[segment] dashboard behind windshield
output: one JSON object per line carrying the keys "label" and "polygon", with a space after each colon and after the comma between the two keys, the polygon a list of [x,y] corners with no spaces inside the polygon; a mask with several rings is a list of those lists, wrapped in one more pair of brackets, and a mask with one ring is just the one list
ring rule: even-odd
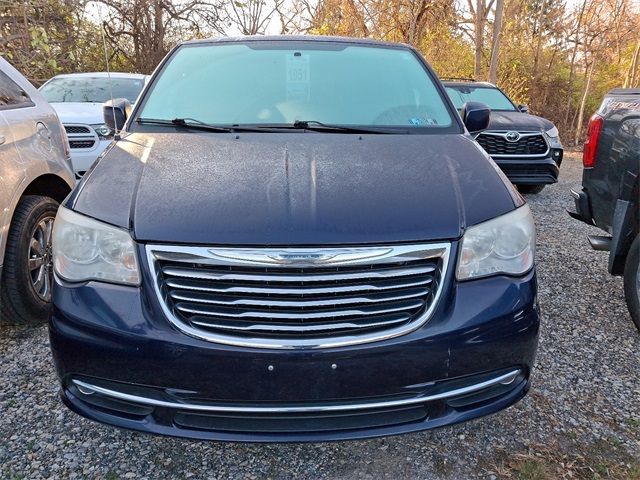
{"label": "dashboard behind windshield", "polygon": [[446,86],[446,91],[457,109],[461,109],[464,103],[471,101],[479,102],[488,105],[492,110],[509,111],[517,111],[512,102],[499,89],[491,87],[476,87],[463,85],[465,86]]}

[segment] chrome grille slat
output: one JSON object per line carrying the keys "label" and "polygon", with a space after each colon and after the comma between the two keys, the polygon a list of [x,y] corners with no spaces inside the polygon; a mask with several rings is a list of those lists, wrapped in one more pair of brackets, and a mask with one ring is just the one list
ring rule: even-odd
{"label": "chrome grille slat", "polygon": [[428,285],[433,282],[433,277],[424,277],[407,279],[401,283],[394,281],[380,281],[376,283],[372,282],[364,284],[341,286],[343,285],[334,285],[323,287],[306,287],[302,286],[290,287],[278,287],[274,286],[264,287],[240,285],[230,283],[216,282],[214,286],[202,284],[196,279],[170,278],[165,281],[168,287],[184,290],[221,293],[263,294],[272,295],[313,295],[331,293],[346,293],[376,291],[382,291],[403,288],[408,288]]}
{"label": "chrome grille slat", "polygon": [[348,317],[374,315],[404,311],[408,309],[416,309],[422,307],[424,303],[421,299],[402,302],[390,302],[384,306],[369,306],[342,310],[338,310],[291,312],[252,310],[224,307],[219,307],[211,305],[202,305],[191,303],[179,302],[175,304],[175,308],[180,311],[200,315],[204,315],[235,318],[256,318],[289,319],[301,320],[310,319]]}
{"label": "chrome grille slat", "polygon": [[274,300],[270,298],[237,298],[226,296],[196,293],[181,290],[173,291],[169,294],[173,300],[207,304],[231,306],[245,305],[250,306],[272,307],[303,308],[322,306],[344,305],[351,304],[366,304],[395,301],[409,299],[419,297],[423,297],[429,293],[428,289],[419,289],[403,290],[399,292],[366,296],[350,297],[326,297],[306,299],[280,299]]}
{"label": "chrome grille slat", "polygon": [[393,270],[388,270],[383,273],[372,270],[364,272],[325,274],[316,275],[312,274],[303,274],[291,275],[271,273],[264,273],[260,274],[256,273],[246,274],[239,273],[213,272],[191,269],[169,267],[162,270],[165,275],[190,278],[227,281],[230,280],[236,280],[260,282],[301,282],[303,277],[305,282],[325,282],[341,280],[356,280],[361,279],[399,277],[431,273],[436,269],[432,265],[427,267],[409,268],[401,268]]}
{"label": "chrome grille slat", "polygon": [[448,265],[450,243],[435,244],[332,248],[239,248],[148,245],[146,249],[155,289],[166,317],[175,327],[190,335],[209,341],[233,345],[268,348],[324,348],[364,343],[398,336],[417,328],[428,320],[438,302]]}
{"label": "chrome grille slat", "polygon": [[410,319],[410,315],[406,314],[398,314],[400,315],[381,317],[376,320],[372,320],[357,322],[340,322],[330,323],[301,325],[279,324],[266,324],[242,322],[230,322],[218,321],[213,325],[209,322],[196,319],[192,320],[192,323],[204,327],[213,327],[217,329],[245,332],[263,333],[276,332],[296,333],[319,332],[334,332],[338,330],[347,330],[385,326],[406,322]]}

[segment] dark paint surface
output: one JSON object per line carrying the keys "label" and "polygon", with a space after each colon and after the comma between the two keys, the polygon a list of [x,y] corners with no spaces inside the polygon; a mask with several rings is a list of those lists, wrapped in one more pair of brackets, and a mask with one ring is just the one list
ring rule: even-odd
{"label": "dark paint surface", "polygon": [[605,118],[596,154],[596,163],[594,168],[584,170],[582,184],[584,191],[588,193],[594,222],[598,227],[610,232],[614,221],[614,213],[618,199],[638,203],[638,177],[640,173],[640,91],[633,89],[618,89],[607,94],[597,114]]}
{"label": "dark paint surface", "polygon": [[[394,339],[357,346],[316,350],[305,349],[285,351],[233,347],[202,341],[176,332],[164,318],[156,296],[147,286],[149,274],[146,270],[142,288],[116,286],[95,282],[73,287],[58,284],[54,292],[54,309],[50,325],[51,346],[58,373],[64,385],[73,374],[157,387],[181,389],[197,392],[197,397],[223,401],[319,402],[404,394],[414,392],[430,382],[514,367],[522,367],[528,379],[534,360],[539,324],[535,293],[536,280],[534,271],[519,279],[500,276],[455,284],[449,272],[440,302],[431,320],[423,328]],[[335,433],[331,438],[350,438],[432,428],[496,411],[518,400],[526,391],[524,386],[507,399],[502,398],[476,411],[453,415],[436,422],[424,422],[369,431]],[[72,408],[82,414],[101,421],[129,428],[142,428],[136,424],[76,404]],[[259,440],[259,437],[239,433],[226,436],[203,433],[202,438]],[[185,435],[184,431],[148,424],[145,429],[159,433]],[[291,435],[290,440],[317,440],[323,438],[320,433]],[[273,373],[268,371],[267,365],[274,365]]]}
{"label": "dark paint surface", "polygon": [[541,117],[517,111],[492,111],[488,130],[507,131],[517,131],[521,132],[532,131],[546,131],[554,127],[552,122]]}
{"label": "dark paint surface", "polygon": [[78,212],[124,228],[133,227],[135,239],[142,241],[206,244],[257,245],[309,245],[359,243],[406,242],[458,238],[466,225],[476,224],[512,210],[515,204],[513,188],[496,171],[496,167],[470,138],[458,134],[436,135],[361,135],[305,133],[245,133],[235,134],[179,131],[172,128],[158,128],[155,132],[131,134],[121,141],[95,166],[77,194],[73,208]]}
{"label": "dark paint surface", "polygon": [[[67,201],[67,206],[85,215],[133,231],[141,261],[142,285],[130,287],[94,282],[72,285],[55,282],[50,330],[51,347],[66,404],[79,414],[113,425],[157,433],[223,440],[260,441],[307,441],[380,436],[437,427],[492,413],[517,402],[527,391],[536,350],[539,325],[535,270],[519,278],[499,276],[464,282],[455,282],[455,261],[464,228],[509,212],[524,201],[484,151],[468,136],[460,133],[389,135],[330,134],[299,131],[288,133],[216,133],[137,125],[98,162]],[[335,245],[433,241],[453,238],[450,269],[443,281],[442,294],[429,322],[417,330],[389,340],[338,348],[281,350],[242,348],[203,341],[178,332],[164,317],[143,254],[146,241],[208,245]],[[80,401],[65,387],[74,375],[162,388],[188,390],[208,401],[327,403],[413,394],[436,382],[505,369],[520,368],[524,376],[507,394],[438,416],[436,410],[420,421],[357,430],[308,433],[304,431],[277,436],[181,429],[172,424],[166,410],[139,422]]]}

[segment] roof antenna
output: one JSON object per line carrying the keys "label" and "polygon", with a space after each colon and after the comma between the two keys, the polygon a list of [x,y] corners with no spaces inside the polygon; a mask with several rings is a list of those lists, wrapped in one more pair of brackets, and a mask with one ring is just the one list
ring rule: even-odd
{"label": "roof antenna", "polygon": [[[107,23],[102,20],[101,9],[99,6],[98,11],[98,16],[99,16],[102,28],[101,29],[101,33],[103,44],[103,48],[104,52],[106,69],[111,102],[111,106],[113,117],[113,121],[114,127],[117,125],[116,120],[116,115],[113,95],[113,91],[109,65],[108,53],[105,32]],[[114,132],[114,140],[120,140],[120,135],[116,128]]]}

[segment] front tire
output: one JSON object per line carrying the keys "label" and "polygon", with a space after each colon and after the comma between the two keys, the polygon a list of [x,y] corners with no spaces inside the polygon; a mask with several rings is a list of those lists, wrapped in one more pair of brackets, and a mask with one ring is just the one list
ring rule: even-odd
{"label": "front tire", "polygon": [[49,314],[52,282],[51,240],[53,223],[59,204],[48,196],[26,195],[19,200],[10,225],[0,286],[0,324],[36,324],[44,322]]}
{"label": "front tire", "polygon": [[624,269],[624,288],[627,305],[631,316],[637,328],[640,332],[640,235],[638,235],[633,242],[627,256]]}
{"label": "front tire", "polygon": [[541,192],[545,187],[545,185],[544,184],[536,185],[528,185],[519,184],[517,187],[520,193],[527,194],[537,194]]}

